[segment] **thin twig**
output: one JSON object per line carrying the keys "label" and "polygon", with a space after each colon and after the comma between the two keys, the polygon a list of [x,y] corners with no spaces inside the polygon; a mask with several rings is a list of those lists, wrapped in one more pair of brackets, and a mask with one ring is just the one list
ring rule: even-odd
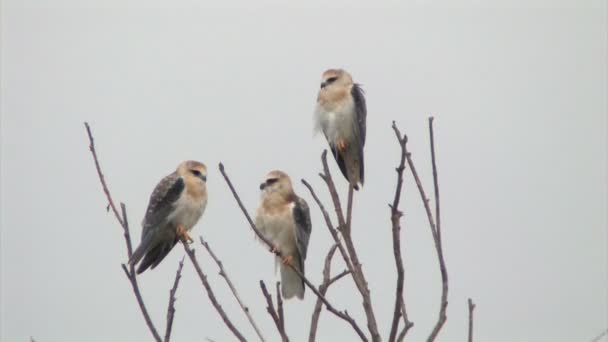
{"label": "thin twig", "polygon": [[407,321],[407,316],[404,302],[402,302],[402,313],[404,320],[404,326],[400,332],[397,338],[397,342],[401,342],[404,340],[405,336],[410,329],[414,326],[414,323],[408,320]]}
{"label": "thin twig", "polygon": [[285,341],[289,341],[285,330],[285,318],[283,308],[283,300],[280,291],[280,287],[281,283],[277,280],[276,285],[277,311],[279,319],[280,329],[284,337]]}
{"label": "thin twig", "polygon": [[[328,289],[331,284],[344,276],[350,272],[347,270],[332,278],[330,278],[331,268],[331,262],[338,246],[338,244],[334,244],[329,250],[325,260],[323,272],[323,283],[319,287],[319,291],[324,295],[326,295]],[[313,312],[311,320],[311,325],[309,333],[309,342],[314,342],[316,338],[316,334],[318,326],[318,322],[320,317],[322,307],[322,303],[320,299],[317,299]]]}
{"label": "thin twig", "polygon": [[[439,332],[447,319],[446,313],[448,304],[447,298],[448,296],[448,276],[443,253],[441,234],[440,217],[440,208],[439,191],[437,171],[435,156],[433,121],[433,117],[429,117],[429,128],[431,147],[431,153],[433,173],[436,212],[435,213],[436,224],[433,236],[435,244],[435,248],[438,256],[442,282],[442,289],[440,309],[438,320],[429,337],[427,340],[429,342],[434,341]],[[425,208],[428,208],[428,201],[425,201]],[[427,214],[430,214],[430,207],[427,212]],[[408,157],[408,163],[412,160]],[[433,225],[430,226],[433,230]]]}
{"label": "thin twig", "polygon": [[240,332],[234,325],[230,320],[224,311],[221,305],[217,300],[204,272],[202,271],[201,267],[196,258],[194,250],[190,248],[186,242],[182,242],[184,249],[189,257],[202,283],[206,290],[208,296],[212,304],[226,325],[229,329],[239,341],[247,341]]}
{"label": "thin twig", "polygon": [[[393,317],[389,338],[389,342],[394,342],[397,337],[397,330],[399,325],[400,317],[403,316],[404,322],[404,328],[406,328],[412,324],[409,320],[405,308],[405,304],[403,296],[404,280],[404,269],[401,248],[401,228],[400,219],[403,213],[398,209],[403,185],[403,173],[405,168],[406,156],[405,144],[407,143],[407,138],[400,133],[394,121],[392,127],[395,133],[401,149],[400,165],[396,168],[397,176],[397,184],[395,189],[395,193],[392,205],[390,203],[391,214],[393,249],[397,271],[397,279]],[[404,329],[404,334],[403,339],[408,330]]]}
{"label": "thin twig", "polygon": [[167,313],[167,323],[165,333],[164,342],[169,342],[170,340],[175,312],[175,308],[176,294],[180,279],[181,279],[181,273],[183,268],[184,260],[183,256],[179,263],[178,269],[177,269],[173,287],[170,291],[169,302]]}
{"label": "thin twig", "polygon": [[215,254],[212,250],[209,244],[208,244],[201,235],[200,240],[201,244],[205,247],[210,256],[211,256],[218,266],[220,270],[219,274],[224,278],[230,289],[232,293],[236,299],[239,305],[244,312],[255,331],[261,341],[265,341],[260,329],[259,329],[252,316],[248,307],[244,304],[230,278],[225,270],[221,261]]}
{"label": "thin twig", "polygon": [[[266,286],[264,282],[260,279],[260,287],[265,298],[267,303],[267,311],[273,320],[283,342],[288,342],[289,340],[281,323],[281,319],[278,314],[274,307],[272,297],[268,291]],[[277,297],[280,297],[279,290],[277,287]]]}
{"label": "thin twig", "polygon": [[334,242],[337,246],[350,273],[354,273],[352,264],[350,258],[343,245],[338,234],[338,230],[334,228],[329,215],[327,211],[310,184],[306,180],[302,179],[302,183],[306,186],[315,201],[319,207],[322,213],[326,223],[328,229],[334,240]]}
{"label": "thin twig", "polygon": [[[353,318],[349,315],[347,311],[342,312],[334,308],[329,302],[308,279],[304,276],[300,270],[291,265],[288,266],[298,275],[317,297],[321,298],[327,309],[335,315],[349,323],[362,340],[367,341],[367,339]],[[223,163],[219,163],[219,169],[231,191],[240,208],[254,232],[268,247],[270,251],[272,247],[271,242],[263,235],[255,225],[248,213],[230,180],[224,169]],[[280,251],[275,251],[275,255],[281,258],[283,257]]]}
{"label": "thin twig", "polygon": [[471,298],[469,298],[468,301],[468,342],[472,342],[473,340],[473,313],[476,306],[473,302]]}
{"label": "thin twig", "polygon": [[[342,210],[339,197],[328,166],[327,159],[327,150],[324,150],[321,157],[323,166],[324,173],[321,177],[326,183],[331,196],[341,229],[340,229],[349,255],[352,262],[353,268],[352,277],[362,297],[364,311],[367,319],[367,326],[373,342],[377,342],[381,340],[377,325],[372,303],[370,291],[357,254],[352,238],[350,227],[351,218],[347,217],[345,220]],[[349,202],[348,206],[352,208],[352,184],[349,187]],[[347,213],[352,215],[352,212]]]}
{"label": "thin twig", "polygon": [[[132,247],[125,205],[121,203],[122,216],[118,211],[102,172],[96,151],[93,136],[89,124],[84,122],[89,141],[89,149],[92,155],[98,176],[104,193],[108,202],[108,207],[112,209],[113,214],[123,229],[127,250],[129,260],[132,254]],[[135,273],[134,267],[131,263],[129,270],[125,264],[122,264],[122,268],[130,283],[139,306],[145,321],[156,342],[161,342],[162,340],[155,327],[150,317],[140,292]]]}
{"label": "thin twig", "polygon": [[593,342],[599,342],[603,337],[608,336],[608,329],[606,329],[590,341]]}

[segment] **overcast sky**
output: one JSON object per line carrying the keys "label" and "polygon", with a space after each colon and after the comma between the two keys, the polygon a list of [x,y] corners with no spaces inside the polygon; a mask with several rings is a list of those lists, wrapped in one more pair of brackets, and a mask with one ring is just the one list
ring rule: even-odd
{"label": "overcast sky", "polygon": [[[369,283],[380,330],[388,336],[396,275],[392,251],[388,203],[393,196],[399,149],[390,127],[392,119],[409,135],[412,154],[428,192],[432,192],[427,117],[434,114],[441,195],[444,247],[450,282],[448,317],[439,341],[462,341],[466,338],[467,297],[476,301],[475,329],[476,341],[589,341],[608,327],[607,192],[607,21],[605,1],[447,1],[435,0],[374,2],[374,8],[358,3],[315,1],[294,8],[289,2],[228,1],[220,6],[206,1],[112,0],[3,0],[1,14],[1,133],[0,340],[5,341],[102,341],[143,341],[151,339],[120,265],[127,260],[121,229],[108,212],[89,152],[83,122],[91,123],[105,175],[116,200],[127,203],[133,236],[138,238],[147,200],[156,183],[185,159],[196,159],[208,164],[209,206],[192,235],[204,235],[223,262],[268,340],[279,340],[259,290],[258,280],[275,281],[273,258],[256,241],[217,169],[222,160],[250,213],[258,206],[260,181],[271,168],[284,170],[293,178],[296,192],[311,205],[313,228],[306,265],[308,278],[320,282],[323,259],[332,242],[320,212],[299,179],[309,180],[327,206],[331,201],[318,175],[324,138],[312,134],[312,118],[321,72],[330,67],[344,67],[365,90],[368,104],[365,187],[356,195],[353,234]],[[424,341],[437,317],[441,283],[429,227],[411,175],[407,173],[402,205],[406,303],[414,326],[408,340]],[[190,262],[185,262],[173,333],[175,341],[234,340],[209,302]],[[142,292],[157,328],[163,332],[169,291],[182,250],[178,245],[158,268],[139,277]],[[206,253],[196,244],[198,256],[223,305],[239,328],[251,341],[257,338]],[[287,331],[294,342],[306,339],[316,297],[308,290],[304,300],[286,302]],[[346,309],[365,328],[365,317],[351,280],[343,280],[327,294],[336,307]],[[346,323],[323,311],[318,335],[320,341],[357,340]],[[343,196],[347,187],[332,159],[331,166]],[[345,268],[341,262],[335,262],[335,273]]]}

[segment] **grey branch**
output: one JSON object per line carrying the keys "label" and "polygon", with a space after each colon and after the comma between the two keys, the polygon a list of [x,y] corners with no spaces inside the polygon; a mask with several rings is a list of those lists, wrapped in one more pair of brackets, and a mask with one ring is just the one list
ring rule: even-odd
{"label": "grey branch", "polygon": [[469,298],[468,301],[468,342],[472,342],[473,340],[473,313],[476,306],[473,302],[471,298]]}
{"label": "grey branch", "polygon": [[167,323],[165,333],[164,342],[170,342],[171,333],[174,319],[175,312],[175,308],[176,294],[179,284],[181,278],[181,274],[183,267],[184,259],[183,256],[179,263],[178,269],[177,269],[173,287],[170,291],[169,302],[167,312]]}
{"label": "grey branch", "polygon": [[182,241],[183,246],[186,253],[190,259],[202,283],[206,290],[209,299],[216,310],[228,328],[238,340],[242,342],[247,341],[240,332],[234,325],[229,318],[223,309],[221,305],[217,300],[213,291],[207,279],[207,277],[202,270],[202,269],[196,258],[194,250],[189,247],[187,243]]}
{"label": "grey branch", "polygon": [[[442,327],[447,319],[446,312],[448,303],[447,299],[448,293],[448,278],[447,271],[443,254],[440,231],[440,227],[436,224],[429,204],[429,200],[425,192],[411,157],[411,153],[407,149],[407,140],[405,145],[407,162],[420,194],[427,216],[433,238],[436,251],[438,258],[442,282],[442,290],[440,308],[438,319],[431,333],[427,339],[428,342],[434,341]],[[429,117],[429,126],[431,145],[431,152],[436,200],[436,210],[435,214],[439,215],[439,192],[435,157],[433,127],[433,118]]]}
{"label": "grey branch", "polygon": [[[300,270],[290,265],[291,269],[303,280],[307,287],[311,289],[315,295],[321,299],[326,306],[327,309],[335,315],[349,323],[362,340],[367,341],[367,339],[355,321],[348,313],[337,310],[302,273]],[[268,246],[269,250],[272,250],[272,244],[259,230],[255,225],[248,213],[224,169],[224,165],[220,162],[219,169],[231,191],[237,203],[256,235]],[[283,257],[280,251],[275,251],[275,255],[283,259]]]}
{"label": "grey branch", "polygon": [[362,297],[364,310],[366,315],[368,328],[373,342],[381,341],[372,304],[370,291],[364,274],[352,239],[350,222],[351,223],[352,206],[353,188],[351,184],[349,187],[347,210],[348,215],[345,220],[342,210],[339,197],[328,166],[327,159],[327,150],[324,150],[321,157],[324,171],[321,177],[327,185],[331,196],[338,219],[340,228],[353,268],[351,275],[352,275],[354,282]]}
{"label": "grey branch", "polygon": [[276,284],[276,293],[277,307],[277,311],[279,319],[280,329],[281,330],[286,342],[288,342],[287,333],[286,335],[285,326],[285,318],[283,308],[283,300],[280,293],[280,285],[281,283],[277,281]]}
{"label": "grey branch", "polygon": [[401,248],[401,227],[400,220],[403,213],[398,209],[403,185],[403,173],[405,169],[406,155],[406,151],[405,146],[407,142],[407,136],[402,136],[394,121],[392,126],[401,149],[401,156],[399,165],[396,169],[397,175],[397,183],[393,203],[389,205],[391,211],[391,215],[393,248],[397,273],[397,279],[393,317],[389,338],[389,342],[394,342],[397,337],[397,331],[401,316],[403,316],[404,324],[404,328],[399,337],[402,340],[407,332],[414,324],[409,321],[406,310],[403,296],[404,282],[404,269]]}
{"label": "grey branch", "polygon": [[208,244],[201,235],[200,240],[201,244],[204,246],[209,254],[216,263],[220,270],[219,274],[224,278],[230,289],[232,293],[236,299],[239,305],[244,312],[255,331],[261,341],[265,341],[265,340],[261,332],[250,313],[249,308],[244,304],[231,280],[223,266],[223,264],[219,258],[215,254],[212,250],[209,244]]}
{"label": "grey branch", "polygon": [[[123,229],[127,250],[129,260],[132,254],[132,248],[126,211],[126,207],[122,202],[121,205],[122,216],[118,211],[102,172],[96,151],[93,136],[89,124],[84,122],[89,141],[89,149],[93,157],[97,173],[104,193],[108,202],[108,207],[112,209],[113,214]],[[134,265],[130,265],[128,269],[125,264],[122,264],[122,268],[130,283],[139,306],[145,321],[155,341],[161,342],[162,340],[155,327],[150,317],[140,292],[135,273]]]}
{"label": "grey branch", "polygon": [[[331,267],[331,262],[338,246],[338,244],[334,244],[330,249],[325,259],[324,267],[323,272],[323,283],[320,285],[319,290],[325,296],[330,285],[350,273],[350,271],[346,270],[335,276],[330,279]],[[311,325],[309,335],[309,342],[314,342],[316,338],[316,332],[318,327],[318,323],[320,316],[322,307],[322,303],[320,299],[317,299],[313,312],[311,320]]]}
{"label": "grey branch", "polygon": [[[265,298],[267,303],[267,311],[273,320],[283,342],[289,342],[288,336],[287,336],[285,331],[281,316],[279,316],[283,313],[278,314],[274,307],[272,297],[268,291],[266,286],[264,282],[260,279],[260,287]],[[277,283],[277,300],[280,300],[279,287],[279,283]],[[282,302],[278,302],[279,311],[282,312]]]}

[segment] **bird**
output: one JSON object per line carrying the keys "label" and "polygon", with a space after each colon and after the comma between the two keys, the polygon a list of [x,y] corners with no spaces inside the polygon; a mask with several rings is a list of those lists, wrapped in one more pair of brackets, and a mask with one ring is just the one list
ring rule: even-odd
{"label": "bird", "polygon": [[207,167],[202,163],[197,161],[189,160],[180,163],[175,171],[165,177],[157,184],[150,197],[148,206],[142,224],[141,242],[130,258],[129,263],[134,266],[141,261],[137,269],[137,274],[140,274],[149,268],[154,269],[166,256],[179,241],[194,242],[188,233],[198,222],[205,210],[208,196],[206,187],[207,175]]}
{"label": "bird", "polygon": [[[303,274],[305,273],[305,262],[309,240],[312,228],[309,208],[305,200],[295,194],[289,176],[284,172],[275,170],[268,173],[260,185],[261,195],[261,201],[256,213],[256,226],[260,231],[272,244],[271,252],[279,252],[283,258],[280,266],[281,282],[281,291],[283,298],[288,299],[296,296],[303,300],[305,289],[304,282],[295,271],[288,267],[291,265]],[[278,256],[275,260],[275,265],[279,265]]]}
{"label": "bird", "polygon": [[314,116],[315,132],[322,131],[329,144],[332,153],[343,175],[356,191],[360,183],[363,187],[364,179],[364,149],[366,133],[366,119],[367,113],[365,97],[360,84],[354,83],[350,74],[342,69],[329,69],[323,73]]}

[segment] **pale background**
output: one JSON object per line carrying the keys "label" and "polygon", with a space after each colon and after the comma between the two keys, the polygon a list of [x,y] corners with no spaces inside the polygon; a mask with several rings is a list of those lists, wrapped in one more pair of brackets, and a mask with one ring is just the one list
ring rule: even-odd
{"label": "pale background", "polygon": [[[312,114],[321,73],[328,67],[345,67],[366,91],[369,109],[366,154],[366,185],[355,199],[354,236],[370,285],[381,332],[388,335],[395,281],[388,208],[394,189],[398,147],[390,127],[392,119],[409,135],[411,151],[427,188],[431,192],[427,115],[435,115],[445,252],[450,281],[448,317],[439,341],[465,340],[468,296],[476,301],[475,329],[476,341],[589,341],[607,328],[607,28],[605,1],[417,1],[360,3],[315,1],[298,6],[279,1],[228,1],[221,5],[202,1],[116,0],[2,1],[1,154],[1,341],[108,341],[145,341],[151,339],[120,265],[127,259],[121,230],[106,206],[88,149],[83,120],[91,123],[106,176],[115,198],[127,204],[135,238],[150,194],[157,181],[184,159],[198,159],[209,165],[209,206],[193,235],[203,234],[217,251],[268,339],[279,340],[258,288],[258,280],[274,281],[272,257],[257,243],[218,171],[218,162],[223,161],[250,212],[258,206],[258,184],[269,169],[280,168],[293,176],[297,192],[311,203],[313,227],[306,273],[317,284],[321,277],[322,262],[331,240],[317,207],[298,179],[307,178],[329,206],[329,198],[318,177],[320,152],[327,146],[321,136],[312,137]],[[441,284],[431,237],[419,197],[408,172],[404,196],[404,255],[406,262],[406,301],[414,326],[408,340],[424,341],[436,320]],[[173,341],[234,340],[208,301],[190,263],[186,263],[178,297]],[[155,270],[140,277],[142,292],[157,328],[163,332],[168,294],[182,250],[179,246]],[[195,248],[227,312],[251,341],[256,337],[201,246]],[[315,297],[307,290],[305,300],[286,303],[287,329],[294,342],[306,340]],[[343,281],[328,294],[338,308],[347,308],[364,329],[364,314],[351,281]],[[353,341],[357,338],[345,323],[324,311],[318,334],[321,341]],[[332,160],[331,166],[343,194],[346,186]]]}

